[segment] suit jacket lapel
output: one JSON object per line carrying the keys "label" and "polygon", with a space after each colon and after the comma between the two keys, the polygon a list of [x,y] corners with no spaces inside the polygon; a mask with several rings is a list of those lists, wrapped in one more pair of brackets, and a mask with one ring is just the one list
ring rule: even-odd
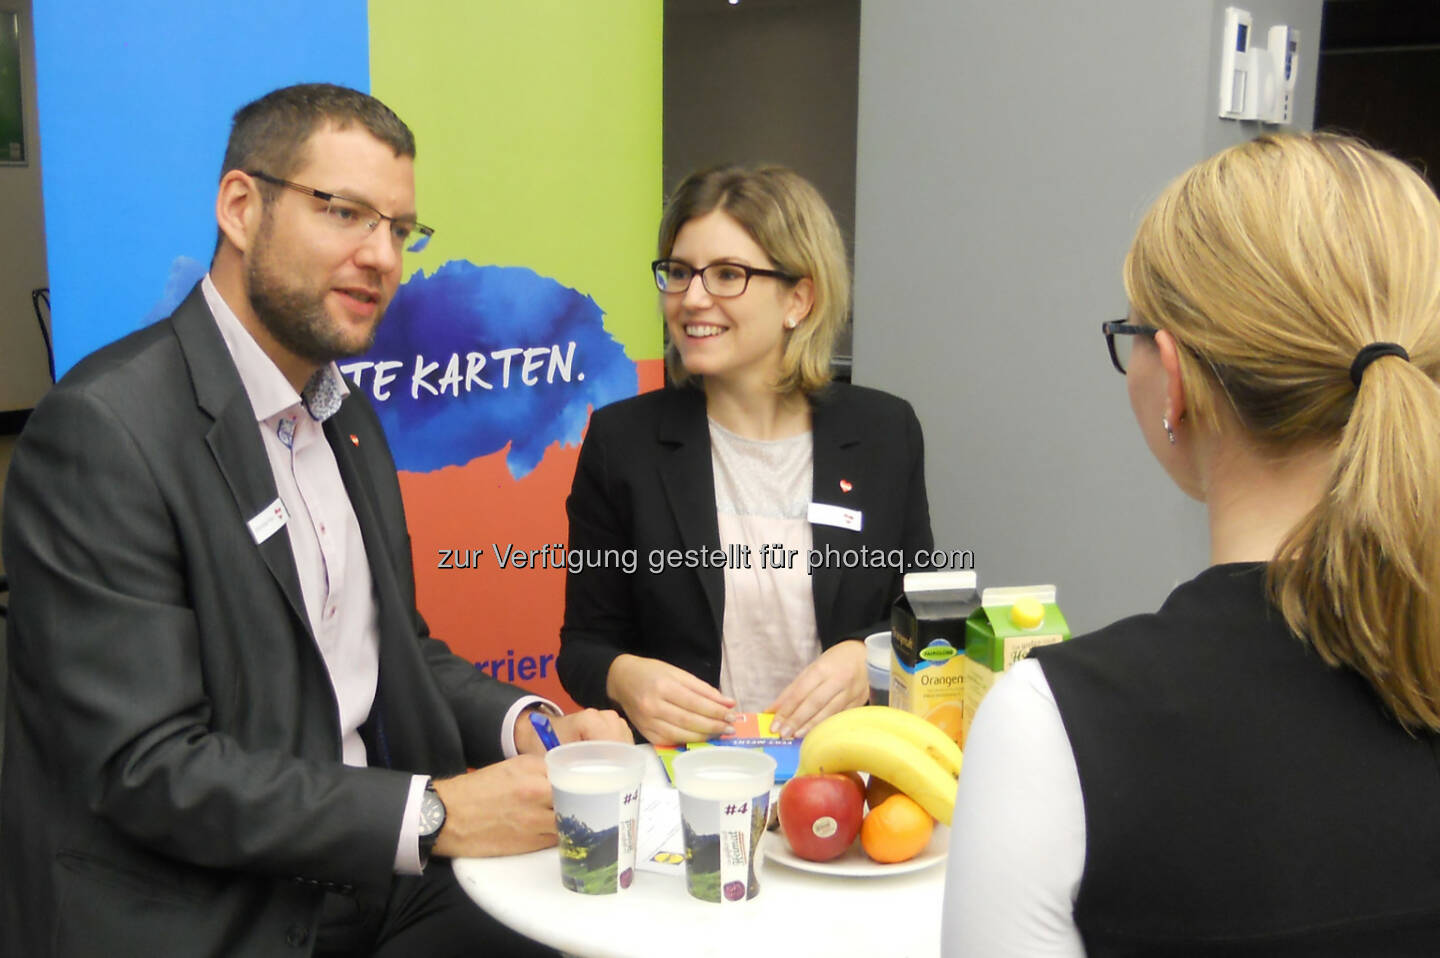
{"label": "suit jacket lapel", "polygon": [[[813,446],[814,450],[812,501],[861,511],[863,520],[864,485],[860,437],[853,421],[844,414],[843,404],[837,401],[833,390],[814,399],[812,411]],[[830,525],[814,524],[812,528],[813,547],[823,558],[812,573],[812,588],[818,632],[823,641],[833,635],[833,612],[843,570],[833,557],[826,559],[827,549],[842,554],[863,545],[863,525],[861,534]],[[849,485],[848,492],[842,482]]]}
{"label": "suit jacket lapel", "polygon": [[365,401],[352,396],[345,401],[340,410],[324,424],[325,435],[334,453],[341,477],[360,528],[378,605],[383,658],[386,644],[383,640],[386,635],[401,634],[414,638],[414,623],[410,620],[411,609],[391,558],[397,547],[408,547],[408,543],[398,544],[390,540],[388,526],[382,519],[372,478],[356,442],[351,439],[351,434],[358,434],[364,429],[356,420],[354,403]]}
{"label": "suit jacket lapel", "polygon": [[388,600],[398,586],[394,579],[393,570],[388,558],[392,544],[386,540],[384,524],[380,520],[375,501],[375,494],[368,474],[359,461],[358,445],[349,439],[348,406],[353,400],[347,399],[346,404],[324,424],[324,432],[334,454],[340,474],[359,524],[377,592]]}
{"label": "suit jacket lapel", "polygon": [[[665,492],[685,549],[720,549],[712,459],[704,395],[699,389],[674,389],[674,401],[666,406],[657,431],[657,439],[661,446],[660,473]],[[724,573],[721,567],[704,567],[695,570],[706,596],[717,644],[722,632],[724,601]]]}
{"label": "suit jacket lapel", "polygon": [[[273,505],[279,498],[253,409],[198,284],[170,318],[190,373],[198,406],[215,420],[205,438],[228,487],[242,522],[247,521]],[[288,535],[281,529],[274,531],[256,547],[305,633],[309,635],[309,625]]]}
{"label": "suit jacket lapel", "polygon": [[[423,659],[417,653],[415,611],[408,583],[403,583],[396,562],[397,549],[409,549],[409,541],[395,541],[405,533],[392,522],[386,523],[372,470],[377,460],[389,464],[388,458],[367,458],[356,437],[383,443],[383,435],[375,430],[361,410],[364,397],[351,395],[323,427],[361,532],[377,605],[379,641],[379,672],[375,698],[369,718],[360,730],[369,751],[370,764],[419,772],[425,756],[462,755],[463,749],[455,720]],[[392,702],[387,691],[401,689]]]}
{"label": "suit jacket lapel", "polygon": [[385,638],[409,627],[391,620],[403,612],[384,527],[380,519],[370,478],[359,459],[357,444],[348,440],[353,396],[323,426],[325,437],[333,452],[342,481],[360,529],[377,605],[377,618],[379,638],[379,664],[375,697],[370,714],[360,731],[366,744],[369,764],[393,768],[395,754],[413,755],[404,722],[392,723],[385,705],[385,684],[401,666],[395,659],[396,645]]}

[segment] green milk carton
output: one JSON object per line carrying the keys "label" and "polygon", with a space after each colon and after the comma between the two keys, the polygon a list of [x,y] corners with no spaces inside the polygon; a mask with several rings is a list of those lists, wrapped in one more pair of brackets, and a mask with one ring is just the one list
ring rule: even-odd
{"label": "green milk carton", "polygon": [[963,735],[968,736],[969,727],[980,704],[1000,674],[1028,655],[1032,649],[1068,640],[1071,635],[1067,622],[1056,604],[1056,588],[1053,584],[1032,586],[989,588],[982,591],[980,607],[969,616],[966,622]]}

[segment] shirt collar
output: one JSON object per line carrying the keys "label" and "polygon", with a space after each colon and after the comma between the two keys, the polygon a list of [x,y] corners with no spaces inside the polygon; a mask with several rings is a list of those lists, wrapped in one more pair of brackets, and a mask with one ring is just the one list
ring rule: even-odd
{"label": "shirt collar", "polygon": [[[207,272],[201,283],[202,292],[236,368],[258,421],[263,422],[301,403],[302,399],[281,371],[255,340],[223,298]],[[306,387],[307,397],[329,393],[344,398],[350,392],[336,364],[332,362],[321,369]],[[315,405],[334,406],[322,415],[311,412],[313,418],[322,421],[338,408],[338,402]]]}

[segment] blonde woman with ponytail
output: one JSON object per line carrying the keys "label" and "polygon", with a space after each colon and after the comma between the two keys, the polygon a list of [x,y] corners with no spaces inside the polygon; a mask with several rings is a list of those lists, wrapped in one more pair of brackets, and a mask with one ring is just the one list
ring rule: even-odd
{"label": "blonde woman with ponytail", "polygon": [[1440,955],[1440,385],[1440,200],[1406,164],[1349,138],[1309,134],[1261,137],[1204,161],[1171,184],[1144,217],[1124,266],[1131,315],[1103,328],[1147,445],[1174,482],[1208,508],[1211,567],[1176,589],[1156,613],[1127,619],[1021,663],[992,691],[973,724],[962,777],[947,880],[944,941],[947,955],[1385,955]]}

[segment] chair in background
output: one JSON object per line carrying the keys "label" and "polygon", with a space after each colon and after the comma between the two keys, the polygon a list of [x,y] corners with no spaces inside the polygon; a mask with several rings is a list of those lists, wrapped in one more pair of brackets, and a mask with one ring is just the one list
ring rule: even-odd
{"label": "chair in background", "polygon": [[[5,713],[7,684],[8,652],[5,634],[4,621],[7,616],[7,606],[6,602],[0,602],[0,759],[3,759],[5,723]],[[0,573],[0,595],[8,600],[8,578]],[[3,761],[0,761],[0,767],[3,767]]]}
{"label": "chair in background", "polygon": [[55,367],[53,346],[51,332],[51,314],[50,291],[49,287],[43,287],[32,290],[32,304],[46,350],[48,366],[51,382],[55,382]]}

